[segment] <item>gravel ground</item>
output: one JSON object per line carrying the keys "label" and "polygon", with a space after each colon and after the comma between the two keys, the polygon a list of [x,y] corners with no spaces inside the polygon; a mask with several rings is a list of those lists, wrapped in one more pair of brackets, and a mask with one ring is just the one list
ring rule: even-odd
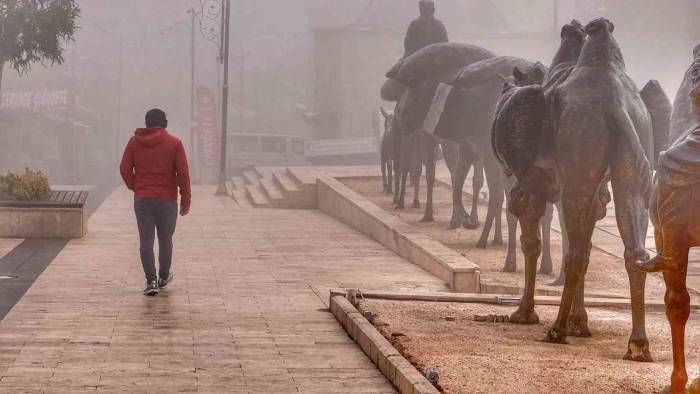
{"label": "gravel ground", "polygon": [[[629,311],[612,309],[588,308],[589,318],[593,338],[570,338],[570,345],[555,345],[538,342],[557,315],[557,307],[536,307],[542,323],[532,326],[474,322],[474,314],[510,314],[515,308],[480,304],[436,303],[399,301],[364,300],[360,309],[372,311],[375,315],[374,324],[401,353],[422,372],[427,368],[436,368],[440,375],[439,385],[444,393],[657,393],[670,381],[671,363],[670,332],[664,315],[660,313],[647,313],[647,330],[655,363],[636,363],[622,360],[631,327]],[[689,374],[692,380],[698,373],[698,340],[700,333],[698,317],[696,313],[689,322],[687,351]]]}

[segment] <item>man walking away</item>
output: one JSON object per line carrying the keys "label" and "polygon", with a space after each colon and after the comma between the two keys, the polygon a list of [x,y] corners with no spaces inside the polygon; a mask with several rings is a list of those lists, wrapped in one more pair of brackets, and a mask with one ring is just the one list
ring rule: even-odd
{"label": "man walking away", "polygon": [[439,20],[435,18],[435,3],[431,0],[421,0],[419,3],[420,17],[411,22],[407,31],[404,43],[405,50],[404,59],[421,49],[430,45],[449,41],[447,32],[443,23]]}
{"label": "man walking away", "polygon": [[[126,186],[134,192],[134,208],[137,221],[140,241],[140,256],[147,283],[143,294],[154,297],[173,280],[171,268],[173,245],[172,238],[175,230],[178,212],[177,193],[181,194],[180,209],[180,216],[189,214],[191,199],[191,190],[187,159],[182,142],[167,132],[167,116],[162,110],[154,109],[147,112],[145,118],[146,128],[137,129],[125,149],[120,167],[120,172]],[[156,275],[154,244],[156,233],[159,241],[159,273]]]}

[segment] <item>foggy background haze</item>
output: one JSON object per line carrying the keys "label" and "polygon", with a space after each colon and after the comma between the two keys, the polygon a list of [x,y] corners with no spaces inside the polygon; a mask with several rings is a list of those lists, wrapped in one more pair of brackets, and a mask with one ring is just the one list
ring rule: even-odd
{"label": "foggy background haze", "polygon": [[[53,183],[96,184],[117,180],[117,165],[126,142],[136,128],[143,126],[143,115],[149,108],[162,107],[169,115],[169,131],[184,141],[194,167],[200,166],[191,135],[190,62],[191,17],[187,9],[200,10],[205,0],[82,0],[75,42],[68,44],[64,64],[48,68],[36,63],[30,73],[21,77],[6,65],[2,87],[3,103],[28,92],[50,92],[67,95],[62,108],[20,108],[4,105],[0,114],[0,171],[19,170],[27,166],[46,172]],[[344,139],[377,136],[379,132],[378,106],[392,107],[378,98],[385,73],[403,54],[403,36],[410,21],[418,16],[417,0],[232,0],[229,133],[298,135],[306,140]],[[659,79],[672,101],[685,71],[691,61],[693,46],[700,41],[700,27],[690,18],[700,11],[696,0],[491,0],[436,0],[437,17],[445,23],[452,41],[480,45],[500,55],[519,56],[548,65],[559,42],[559,27],[574,18],[587,22],[602,15],[612,20],[631,75],[640,88],[650,79]],[[221,68],[216,43],[205,39],[197,19],[195,34],[195,85],[208,88],[216,94],[219,106]],[[194,169],[195,179],[212,182],[200,169]]]}

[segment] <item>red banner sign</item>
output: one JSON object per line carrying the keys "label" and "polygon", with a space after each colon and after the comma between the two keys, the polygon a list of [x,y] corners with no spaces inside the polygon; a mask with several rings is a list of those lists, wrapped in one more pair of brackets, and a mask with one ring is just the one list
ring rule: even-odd
{"label": "red banner sign", "polygon": [[195,92],[195,111],[192,128],[192,132],[195,137],[196,149],[196,155],[200,171],[201,177],[203,181],[215,181],[218,175],[220,152],[220,141],[216,99],[216,95],[210,88],[199,86]]}
{"label": "red banner sign", "polygon": [[2,94],[2,99],[0,103],[0,111],[7,112],[35,112],[65,109],[68,105],[68,91],[64,90],[58,90],[54,91],[38,91],[16,92],[6,92]]}

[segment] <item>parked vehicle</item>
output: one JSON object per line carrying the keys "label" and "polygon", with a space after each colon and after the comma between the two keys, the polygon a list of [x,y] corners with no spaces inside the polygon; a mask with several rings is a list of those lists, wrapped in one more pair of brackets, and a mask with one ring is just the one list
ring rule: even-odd
{"label": "parked vehicle", "polygon": [[264,134],[231,134],[229,141],[228,163],[229,169],[235,172],[242,168],[253,166],[295,166],[306,165],[305,144],[303,137],[286,135]]}

